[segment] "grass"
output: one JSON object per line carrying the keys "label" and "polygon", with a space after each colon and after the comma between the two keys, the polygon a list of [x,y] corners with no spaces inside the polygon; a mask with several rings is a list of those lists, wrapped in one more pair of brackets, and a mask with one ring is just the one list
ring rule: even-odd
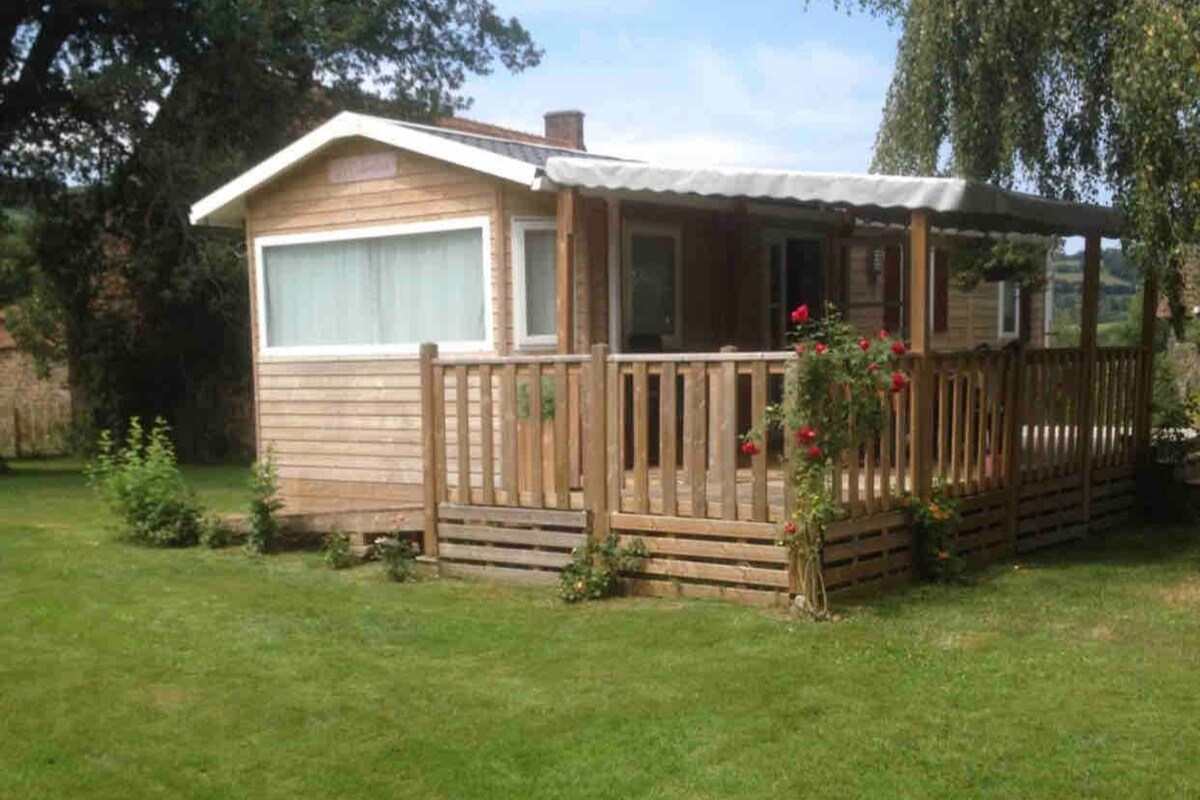
{"label": "grass", "polygon": [[[630,600],[567,608],[543,590],[451,581],[387,585],[374,564],[339,573],[322,568],[315,552],[251,559],[239,549],[158,551],[122,545],[71,463],[27,462],[0,480],[0,794],[4,798],[572,797],[1193,797],[1200,794],[1200,545],[1192,530],[1147,528],[1043,558],[997,566],[966,588],[916,588],[846,611],[844,622],[818,625],[719,602]],[[213,507],[234,511],[243,503],[245,470],[191,469],[188,475]]]}

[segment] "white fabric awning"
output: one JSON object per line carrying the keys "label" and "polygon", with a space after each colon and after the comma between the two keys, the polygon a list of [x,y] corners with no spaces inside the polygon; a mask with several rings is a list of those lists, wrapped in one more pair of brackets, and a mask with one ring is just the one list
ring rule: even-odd
{"label": "white fabric awning", "polygon": [[986,183],[950,178],[931,178],[864,174],[856,175],[809,173],[775,170],[703,167],[667,167],[653,164],[555,156],[546,162],[544,176],[558,186],[604,191],[666,194],[762,200],[850,210],[866,219],[905,224],[910,211],[926,211],[932,214],[932,222],[940,227],[988,232],[1017,232],[1047,235],[1077,235],[1095,232],[1110,238],[1121,235],[1121,217],[1114,209],[1099,205],[1065,202],[1003,189]]}

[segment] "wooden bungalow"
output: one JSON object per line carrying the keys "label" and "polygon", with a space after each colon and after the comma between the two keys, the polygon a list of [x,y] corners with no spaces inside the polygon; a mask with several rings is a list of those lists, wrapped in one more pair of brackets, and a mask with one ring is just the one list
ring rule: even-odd
{"label": "wooden bungalow", "polygon": [[[193,206],[193,223],[244,227],[250,259],[258,449],[274,451],[289,508],[347,513],[421,530],[425,552],[445,573],[549,581],[577,543],[613,532],[643,538],[653,554],[632,586],[646,593],[716,595],[764,603],[783,601],[795,586],[787,552],[774,542],[790,496],[782,490],[783,439],[753,457],[738,453],[737,438],[781,392],[787,312],[801,301],[816,309],[829,300],[863,331],[896,330],[910,343],[910,388],[895,396],[887,428],[875,442],[840,459],[843,518],[829,532],[825,567],[831,590],[850,590],[905,579],[911,572],[911,536],[893,500],[899,491],[925,492],[939,478],[960,498],[959,549],[977,562],[1081,536],[1124,519],[1134,506],[1133,471],[1148,439],[1149,340],[1134,348],[1097,348],[1095,338],[1100,239],[1120,232],[1112,209],[1053,201],[960,180],[663,166],[597,156],[584,151],[582,113],[548,113],[543,137],[457,120],[426,126],[347,113],[340,115]],[[1032,237],[1084,235],[1087,249],[1082,336],[1078,348],[1045,348],[1041,295],[1002,281],[962,292],[950,278],[956,246],[981,235]]]}

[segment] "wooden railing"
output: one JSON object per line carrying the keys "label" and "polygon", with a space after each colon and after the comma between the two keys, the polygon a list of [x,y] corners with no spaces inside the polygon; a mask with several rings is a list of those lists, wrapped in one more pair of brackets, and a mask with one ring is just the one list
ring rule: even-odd
{"label": "wooden railing", "polygon": [[1094,465],[1103,467],[1134,463],[1137,456],[1134,434],[1134,421],[1140,404],[1149,400],[1142,397],[1143,388],[1140,378],[1143,366],[1143,351],[1136,347],[1116,347],[1098,349],[1094,384],[1095,399],[1093,404],[1096,434],[1091,453]]}
{"label": "wooden railing", "polygon": [[934,406],[933,475],[944,482],[950,494],[960,496],[972,495],[1006,487],[1007,483],[1005,466],[1012,451],[1012,432],[1016,354],[1012,351],[977,350],[957,353],[933,354],[933,381],[931,402]]}
{"label": "wooden railing", "polygon": [[525,356],[506,358],[431,358],[422,367],[429,374],[428,399],[434,404],[430,414],[434,437],[434,467],[438,500],[467,504],[567,509],[581,506],[582,465],[585,388],[589,377],[587,356]]}
{"label": "wooden railing", "polygon": [[[427,507],[443,504],[593,511],[603,529],[609,514],[771,524],[789,514],[792,492],[786,491],[784,465],[796,440],[790,430],[767,436],[756,456],[740,452],[740,435],[763,422],[766,407],[781,400],[790,353],[608,354],[602,345],[589,355],[443,358],[427,347],[422,355]],[[1139,403],[1140,348],[1098,349],[1092,382],[1085,381],[1085,351],[1075,348],[1039,350],[984,350],[931,354],[929,360],[930,447],[915,449],[913,437],[917,382],[890,397],[883,430],[863,446],[836,458],[834,489],[849,520],[891,511],[898,494],[914,490],[914,459],[928,452],[930,473],[958,497],[982,495],[1023,483],[1083,472],[1088,449],[1081,431],[1091,429],[1090,465],[1107,466],[1132,463],[1136,455],[1132,432]],[[896,368],[915,377],[920,356],[902,356]],[[1082,420],[1090,403],[1093,423]]]}

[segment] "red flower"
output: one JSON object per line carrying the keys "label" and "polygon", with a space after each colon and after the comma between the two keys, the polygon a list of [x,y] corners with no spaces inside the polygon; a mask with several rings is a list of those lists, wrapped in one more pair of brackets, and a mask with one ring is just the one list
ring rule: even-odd
{"label": "red flower", "polygon": [[806,426],[799,429],[796,433],[796,438],[799,444],[811,444],[817,439],[817,431],[811,427]]}
{"label": "red flower", "polygon": [[828,352],[828,347],[823,343],[817,343],[814,347],[814,352],[819,355]]}
{"label": "red flower", "polygon": [[891,387],[893,392],[897,392],[901,391],[907,387],[909,382],[907,378],[902,373],[896,372],[892,374],[891,381]]}
{"label": "red flower", "polygon": [[796,353],[802,355],[807,351],[807,344],[803,343],[798,343],[795,347]]}
{"label": "red flower", "polygon": [[870,341],[865,338],[859,340],[859,345],[863,351],[867,351],[870,347]]}
{"label": "red flower", "polygon": [[752,456],[757,455],[760,451],[756,442],[748,438],[741,446],[741,452],[746,455]]}
{"label": "red flower", "polygon": [[796,531],[796,526],[794,522],[788,521],[783,527],[785,534],[790,535],[794,535]]}
{"label": "red flower", "polygon": [[890,336],[889,332],[885,329],[881,329],[878,334],[878,338],[882,341],[886,341]]}
{"label": "red flower", "polygon": [[820,447],[814,444],[808,450],[806,454],[807,458],[811,461],[816,461],[820,460],[822,456],[822,452]]}
{"label": "red flower", "polygon": [[894,355],[898,356],[902,356],[907,352],[907,348],[905,346],[902,342],[897,341],[892,343],[891,347],[891,351]]}
{"label": "red flower", "polygon": [[873,373],[877,371],[878,365],[874,362],[870,362],[866,368],[869,373]]}
{"label": "red flower", "polygon": [[802,304],[791,312],[791,320],[793,324],[802,324],[807,322],[810,316],[807,304]]}

